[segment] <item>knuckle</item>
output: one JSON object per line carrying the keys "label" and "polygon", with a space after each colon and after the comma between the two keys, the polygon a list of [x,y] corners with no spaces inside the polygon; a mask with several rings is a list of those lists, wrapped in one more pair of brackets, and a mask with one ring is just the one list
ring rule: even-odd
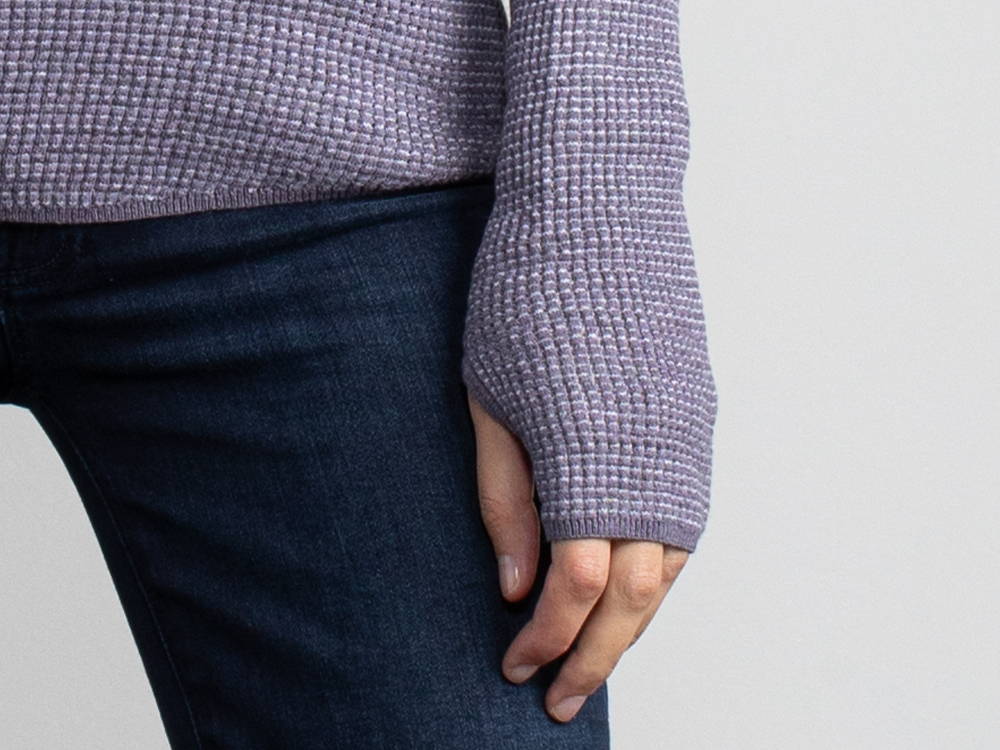
{"label": "knuckle", "polygon": [[505,657],[511,666],[516,666],[520,664],[533,664],[538,665],[546,663],[558,655],[552,652],[551,644],[547,644],[544,648],[540,646],[530,647],[524,647],[519,650],[516,657],[509,656]]}
{"label": "knuckle", "polygon": [[565,573],[566,582],[570,592],[574,597],[582,599],[592,599],[598,597],[604,590],[607,584],[607,568],[601,561],[587,557],[579,557],[570,562]]}
{"label": "knuckle", "polygon": [[559,675],[559,679],[571,684],[577,688],[572,692],[583,692],[588,693],[595,689],[610,675],[621,655],[606,649],[596,650],[592,648],[587,650],[574,649],[569,655]]}
{"label": "knuckle", "polygon": [[573,633],[563,633],[552,638],[548,644],[549,652],[546,656],[551,659],[555,658],[570,651],[576,642],[577,634]]}
{"label": "knuckle", "polygon": [[534,664],[545,664],[571,651],[575,640],[574,635],[552,634],[546,637],[544,641],[522,649],[518,660]]}
{"label": "knuckle", "polygon": [[621,577],[617,586],[618,593],[628,606],[637,609],[645,609],[656,595],[662,582],[662,578],[657,574],[644,569],[633,569]]}
{"label": "knuckle", "polygon": [[678,577],[687,560],[687,554],[668,554],[664,556],[663,571],[663,576],[666,581],[673,581]]}
{"label": "knuckle", "polygon": [[547,628],[528,626],[532,628],[529,639],[525,641],[521,649],[521,655],[529,662],[535,664],[546,663],[571,650],[575,644],[578,633],[569,628],[564,627],[554,628]]}
{"label": "knuckle", "polygon": [[579,688],[579,692],[587,693],[588,694],[597,688],[604,681],[610,676],[611,670],[600,665],[583,665],[577,667],[573,672],[571,676],[572,683]]}

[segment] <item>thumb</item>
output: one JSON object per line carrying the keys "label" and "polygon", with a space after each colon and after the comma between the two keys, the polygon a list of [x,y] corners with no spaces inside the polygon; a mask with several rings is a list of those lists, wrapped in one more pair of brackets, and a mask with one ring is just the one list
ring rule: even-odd
{"label": "thumb", "polygon": [[529,457],[517,437],[493,417],[470,394],[468,401],[476,438],[476,455],[479,501],[484,524],[490,537],[497,557],[501,589],[504,597],[510,601],[520,599],[530,590],[536,574],[540,548],[540,521],[533,499],[533,484]]}

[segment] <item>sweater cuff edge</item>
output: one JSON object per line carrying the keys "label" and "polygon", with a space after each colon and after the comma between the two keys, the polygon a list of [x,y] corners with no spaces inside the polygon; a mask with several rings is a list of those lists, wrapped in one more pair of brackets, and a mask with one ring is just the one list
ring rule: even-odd
{"label": "sweater cuff edge", "polygon": [[546,541],[586,538],[625,539],[655,541],[684,549],[691,553],[695,551],[705,527],[672,519],[658,519],[639,516],[622,516],[618,515],[561,517],[557,518],[547,517],[543,514],[542,523]]}

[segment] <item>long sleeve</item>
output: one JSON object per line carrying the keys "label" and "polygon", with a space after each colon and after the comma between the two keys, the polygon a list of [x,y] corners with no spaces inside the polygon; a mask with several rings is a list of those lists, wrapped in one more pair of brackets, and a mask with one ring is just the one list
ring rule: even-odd
{"label": "long sleeve", "polygon": [[708,519],[717,393],[709,360],[704,316],[682,197],[682,183],[689,153],[687,108],[680,65],[677,0],[512,0],[505,54],[506,99],[492,210],[474,265],[463,345],[462,375],[471,395],[521,439],[531,459],[546,540],[591,537],[657,540],[693,551]]}

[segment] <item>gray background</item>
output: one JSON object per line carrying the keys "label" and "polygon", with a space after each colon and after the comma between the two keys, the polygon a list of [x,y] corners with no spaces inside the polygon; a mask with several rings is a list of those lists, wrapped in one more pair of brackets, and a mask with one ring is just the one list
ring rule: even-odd
{"label": "gray background", "polygon": [[[686,0],[682,5],[682,47],[692,124],[687,200],[720,395],[712,516],[698,549],[644,637],[625,656],[610,681],[613,746],[628,750],[660,748],[994,748],[1000,745],[1000,433],[1000,145],[1000,15],[994,0],[830,2],[815,0]],[[15,749],[130,750],[167,747],[140,662],[76,493],[54,451],[26,411],[1,407],[0,432],[0,747]]]}

